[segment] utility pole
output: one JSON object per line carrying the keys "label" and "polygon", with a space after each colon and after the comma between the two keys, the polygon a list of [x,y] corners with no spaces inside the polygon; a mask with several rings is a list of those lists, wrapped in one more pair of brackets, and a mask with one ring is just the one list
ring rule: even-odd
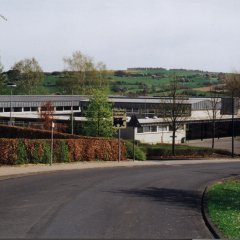
{"label": "utility pole", "polygon": [[72,104],[71,109],[71,133],[73,136],[74,131],[73,126],[73,89],[72,91],[72,97],[71,106]]}
{"label": "utility pole", "polygon": [[234,158],[234,102],[233,91],[232,94],[232,158]]}
{"label": "utility pole", "polygon": [[54,126],[55,126],[53,121],[52,120],[51,133],[51,153],[50,166],[52,166],[53,160],[53,132]]}
{"label": "utility pole", "polygon": [[11,87],[10,102],[10,118],[9,122],[11,126],[13,125],[12,122],[12,87],[16,87],[18,85],[14,84],[10,84],[10,83],[6,85],[9,87]]}

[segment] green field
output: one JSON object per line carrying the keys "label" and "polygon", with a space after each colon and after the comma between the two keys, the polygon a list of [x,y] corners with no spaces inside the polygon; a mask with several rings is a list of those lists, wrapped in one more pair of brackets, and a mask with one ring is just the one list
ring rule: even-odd
{"label": "green field", "polygon": [[[181,88],[180,92],[184,95],[195,96],[208,96],[210,92],[195,90],[192,88],[199,88],[214,85],[221,83],[221,80],[218,73],[212,73],[199,71],[179,69],[180,70],[154,69],[148,70],[136,70],[114,71],[108,71],[108,79],[110,82],[110,93],[114,95],[125,95],[134,96],[138,95],[160,96],[164,96],[168,94],[169,83],[174,75],[178,79]],[[46,90],[48,94],[64,94],[64,90],[58,85],[59,81],[63,78],[60,72],[57,74],[52,75],[51,73],[45,74],[45,77],[43,85]],[[119,71],[122,74],[118,74]]]}
{"label": "green field", "polygon": [[209,214],[212,220],[228,239],[240,239],[240,178],[225,181],[214,185],[208,190],[207,198]]}

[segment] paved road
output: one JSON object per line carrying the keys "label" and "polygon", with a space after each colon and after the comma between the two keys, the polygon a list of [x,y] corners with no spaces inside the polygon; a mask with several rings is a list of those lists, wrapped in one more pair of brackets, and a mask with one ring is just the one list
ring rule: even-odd
{"label": "paved road", "polygon": [[240,173],[240,163],[203,163],[205,164],[187,165],[176,164],[169,166],[155,166],[125,167],[101,169],[72,170],[61,172],[47,173],[0,181],[0,238],[105,238],[143,238],[147,239],[162,238],[212,238],[202,219],[200,205],[202,192],[206,184],[215,179],[229,176]]}
{"label": "paved road", "polygon": [[[232,138],[230,137],[226,137],[222,138],[215,138],[215,148],[218,149],[222,149],[227,150],[231,152],[232,150]],[[197,140],[191,140],[186,142],[186,145],[192,146],[205,147],[210,147],[211,149],[212,144],[212,140],[210,137],[209,139]],[[234,153],[236,154],[240,154],[240,137],[236,137],[234,140]]]}

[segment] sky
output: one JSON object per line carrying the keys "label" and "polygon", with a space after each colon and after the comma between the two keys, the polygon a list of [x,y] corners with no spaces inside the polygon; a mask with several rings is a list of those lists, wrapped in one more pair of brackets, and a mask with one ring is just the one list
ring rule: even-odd
{"label": "sky", "polygon": [[125,69],[131,67],[149,67],[180,68],[224,72],[240,71],[240,0],[234,0],[0,0],[0,60],[6,70],[10,69],[16,62],[25,58],[35,57],[44,71],[60,71],[64,69],[63,57],[70,57],[75,50],[94,58],[95,62],[102,61],[106,64],[108,69]]}

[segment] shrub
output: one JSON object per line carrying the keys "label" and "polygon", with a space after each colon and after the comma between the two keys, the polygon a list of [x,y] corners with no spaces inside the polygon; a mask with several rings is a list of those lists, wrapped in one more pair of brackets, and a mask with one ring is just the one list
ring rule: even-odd
{"label": "shrub", "polygon": [[[204,157],[211,156],[213,153],[223,155],[229,155],[229,152],[225,150],[217,149],[212,150],[211,148],[199,147],[188,146],[182,145],[176,145],[175,152],[175,158],[176,156],[185,157]],[[148,159],[160,159],[165,158],[172,157],[172,148],[171,144],[155,144],[157,145],[142,144],[141,147],[144,148]]]}
{"label": "shrub", "polygon": [[[136,145],[135,146],[135,159],[138,160],[146,160],[146,155],[144,151],[142,149]],[[127,141],[125,141],[126,151],[126,157],[129,158],[133,159],[133,146],[131,142]]]}
{"label": "shrub", "polygon": [[55,160],[62,162],[69,162],[69,152],[68,145],[67,145],[65,140],[60,140],[59,143],[59,151],[57,152],[58,154],[57,153],[58,158]]}
{"label": "shrub", "polygon": [[44,141],[43,144],[43,150],[42,163],[46,163],[44,164],[50,163],[51,155],[51,148],[48,142]]}
{"label": "shrub", "polygon": [[21,139],[19,139],[17,143],[17,155],[16,164],[23,164],[28,163],[28,159],[26,147],[24,141]]}
{"label": "shrub", "polygon": [[42,161],[40,150],[40,143],[34,143],[34,147],[32,155],[32,163],[37,164],[37,163],[41,163],[42,162],[41,159]]}

